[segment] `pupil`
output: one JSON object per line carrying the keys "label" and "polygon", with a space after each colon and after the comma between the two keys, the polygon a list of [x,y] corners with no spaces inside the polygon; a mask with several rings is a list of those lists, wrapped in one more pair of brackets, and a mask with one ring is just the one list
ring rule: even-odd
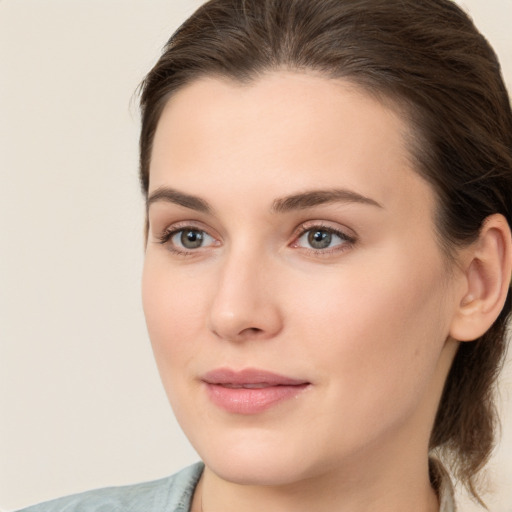
{"label": "pupil", "polygon": [[181,242],[184,247],[191,249],[197,248],[201,246],[203,241],[203,236],[201,232],[188,230],[189,231],[183,231],[181,235]]}
{"label": "pupil", "polygon": [[316,249],[321,249],[329,247],[331,243],[332,236],[329,232],[323,231],[316,231],[310,233],[308,237],[308,241],[311,246]]}

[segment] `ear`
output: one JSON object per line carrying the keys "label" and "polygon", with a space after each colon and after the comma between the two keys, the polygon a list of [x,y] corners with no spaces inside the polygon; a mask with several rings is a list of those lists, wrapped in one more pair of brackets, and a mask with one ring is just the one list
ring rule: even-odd
{"label": "ear", "polygon": [[463,277],[465,284],[463,293],[452,321],[450,332],[451,337],[460,341],[471,341],[480,337],[489,329],[500,313],[503,307],[511,284],[512,262],[512,244],[510,227],[502,214],[495,214],[488,217],[484,222],[477,240],[468,248],[463,250]]}

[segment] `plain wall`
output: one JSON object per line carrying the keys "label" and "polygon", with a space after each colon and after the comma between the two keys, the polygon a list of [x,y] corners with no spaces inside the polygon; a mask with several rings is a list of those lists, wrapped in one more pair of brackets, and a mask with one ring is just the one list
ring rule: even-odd
{"label": "plain wall", "polygon": [[[0,506],[7,510],[86,489],[154,479],[171,473],[198,459],[174,421],[154,365],[141,309],[139,285],[143,253],[143,203],[138,189],[137,168],[138,112],[131,96],[172,32],[202,2],[189,0],[0,0]],[[494,494],[487,498],[493,512],[512,512],[512,373],[509,367],[502,380],[504,435],[489,473]],[[500,54],[509,89],[512,84],[512,0],[465,0],[464,4]]]}

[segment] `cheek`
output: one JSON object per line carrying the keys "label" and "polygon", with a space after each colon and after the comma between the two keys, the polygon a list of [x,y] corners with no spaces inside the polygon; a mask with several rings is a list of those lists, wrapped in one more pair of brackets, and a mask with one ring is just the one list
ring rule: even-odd
{"label": "cheek", "polygon": [[370,394],[376,390],[388,387],[398,387],[407,381],[412,385],[424,386],[434,371],[448,333],[449,317],[445,303],[442,265],[421,266],[413,256],[401,257],[394,253],[363,262],[359,272],[347,267],[322,279],[315,287],[309,286],[302,290],[294,289],[296,300],[294,305],[303,338],[310,340],[306,356],[330,369],[327,373],[347,383],[343,387],[359,393],[367,389]]}
{"label": "cheek", "polygon": [[[300,325],[302,339],[310,340],[306,352],[302,352],[303,359],[313,362],[320,387],[326,391],[318,405],[320,411],[330,410],[332,428],[328,437],[339,439],[339,446],[359,446],[362,438],[368,442],[386,432],[391,433],[399,429],[417,414],[422,415],[431,402],[435,388],[437,364],[446,338],[438,324],[440,307],[433,296],[440,297],[435,282],[429,287],[411,286],[414,281],[391,279],[370,279],[370,273],[362,281],[347,278],[330,288],[324,298],[301,305],[306,312]],[[314,428],[322,429],[323,414],[319,414]]]}
{"label": "cheek", "polygon": [[198,283],[185,272],[177,271],[173,272],[162,262],[148,254],[144,266],[142,284],[142,293],[143,307],[148,331],[158,367],[164,379],[168,367],[179,366],[186,366],[188,360],[201,349],[198,346],[199,332],[205,323],[205,289],[198,289]]}

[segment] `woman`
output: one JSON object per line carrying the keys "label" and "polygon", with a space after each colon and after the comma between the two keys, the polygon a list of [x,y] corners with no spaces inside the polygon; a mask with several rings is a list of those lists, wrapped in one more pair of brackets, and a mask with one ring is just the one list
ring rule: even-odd
{"label": "woman", "polygon": [[512,262],[512,113],[495,54],[464,13],[449,0],[259,0],[212,0],[199,9],[174,35],[142,85],[141,182],[147,205],[147,237],[142,296],[148,328],[163,383],[179,422],[204,462],[163,480],[129,487],[95,491],[45,504],[30,510],[188,510],[200,512],[310,510],[455,511],[447,467],[477,495],[473,479],[486,462],[494,442],[493,384],[503,359]]}

